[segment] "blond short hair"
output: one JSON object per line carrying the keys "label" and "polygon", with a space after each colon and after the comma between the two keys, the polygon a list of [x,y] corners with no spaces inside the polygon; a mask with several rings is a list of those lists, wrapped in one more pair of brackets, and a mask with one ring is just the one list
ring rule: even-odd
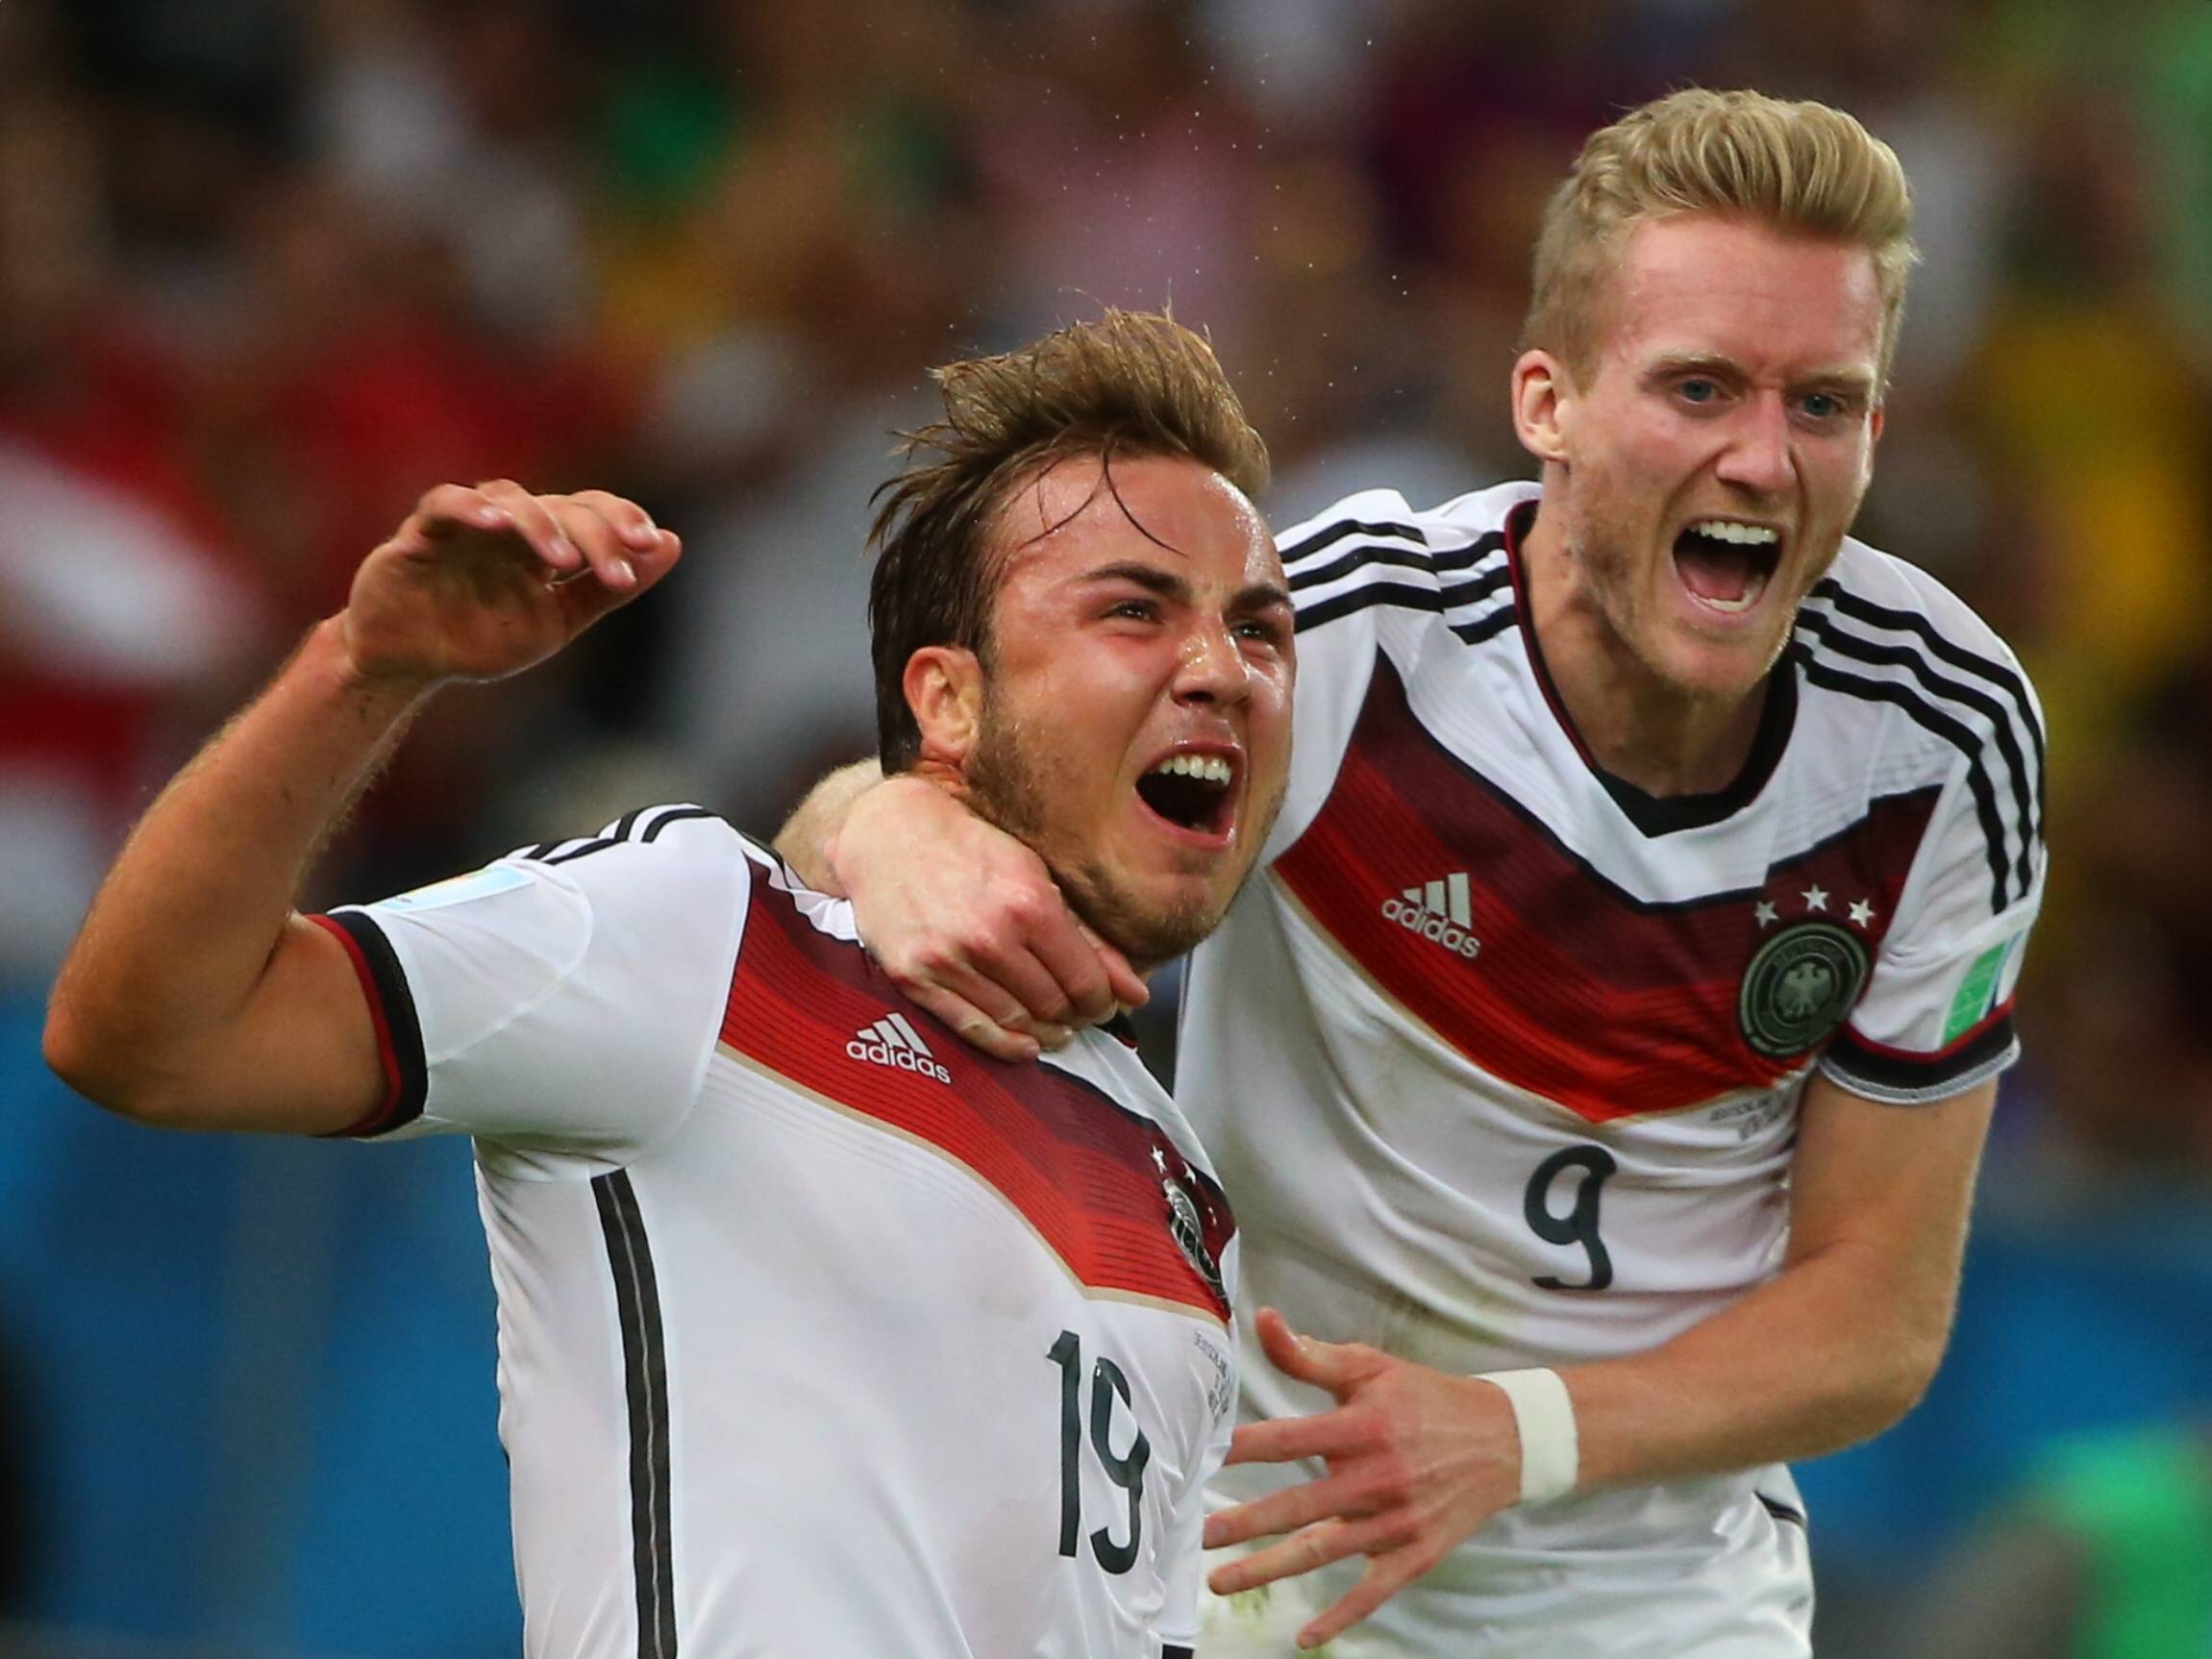
{"label": "blond short hair", "polygon": [[1818,102],[1778,100],[1754,91],[1691,88],[1650,102],[1592,136],[1546,208],[1539,235],[1524,344],[1556,354],[1578,375],[1591,366],[1605,325],[1605,307],[1628,232],[1646,220],[1685,213],[1711,213],[1809,237],[1860,244],[1873,256],[1883,310],[1878,373],[1885,386],[1902,315],[1907,274],[1916,255],[1910,240],[1911,193],[1896,153],[1850,114]]}
{"label": "blond short hair", "polygon": [[997,509],[1019,483],[1069,457],[1097,456],[1109,470],[1118,457],[1167,457],[1192,459],[1252,496],[1263,489],[1270,472],[1267,453],[1206,339],[1163,314],[1106,309],[1098,320],[1067,327],[1012,353],[955,362],[932,371],[944,402],[944,419],[904,436],[907,469],[879,488],[872,539],[879,555],[871,584],[870,616],[881,762],[887,773],[907,769],[919,754],[920,730],[903,691],[904,669],[914,651],[932,645],[957,645],[988,657],[989,623],[1002,565],[993,546]]}

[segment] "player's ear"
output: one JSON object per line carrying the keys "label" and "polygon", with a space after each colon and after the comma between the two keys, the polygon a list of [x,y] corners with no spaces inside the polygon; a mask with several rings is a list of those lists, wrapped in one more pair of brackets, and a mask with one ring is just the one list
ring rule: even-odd
{"label": "player's ear", "polygon": [[1572,377],[1564,364],[1545,350],[1529,349],[1515,361],[1511,376],[1512,403],[1517,436],[1527,450],[1542,463],[1565,463],[1566,453],[1560,417],[1562,400],[1573,393]]}
{"label": "player's ear", "polygon": [[915,651],[909,658],[903,677],[903,692],[919,729],[921,757],[962,766],[973,752],[980,730],[983,686],[982,666],[974,651],[953,646],[930,646]]}

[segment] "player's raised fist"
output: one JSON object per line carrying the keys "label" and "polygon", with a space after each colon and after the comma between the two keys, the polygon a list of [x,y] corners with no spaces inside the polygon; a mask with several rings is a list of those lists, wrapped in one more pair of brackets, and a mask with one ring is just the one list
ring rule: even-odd
{"label": "player's raised fist", "polygon": [[453,680],[489,680],[520,672],[555,654],[593,622],[655,585],[681,557],[681,542],[634,503],[603,491],[535,495],[508,480],[472,486],[443,485],[427,492],[394,534],[371,554],[356,573],[339,635],[357,672],[368,679],[433,683]]}

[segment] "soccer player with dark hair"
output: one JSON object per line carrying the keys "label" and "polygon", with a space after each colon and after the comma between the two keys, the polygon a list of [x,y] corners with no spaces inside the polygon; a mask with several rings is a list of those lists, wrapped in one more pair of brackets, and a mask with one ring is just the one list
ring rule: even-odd
{"label": "soccer player with dark hair", "polygon": [[[681,550],[637,506],[603,492],[536,496],[508,483],[432,490],[267,689],[155,802],[116,862],[57,982],[46,1036],[50,1063],[94,1101],[154,1125],[385,1137],[470,1133],[499,1303],[500,1381],[527,1651],[559,1659],[710,1654],[975,1656],[1186,1654],[1196,1635],[1203,1484],[1225,1453],[1233,1415],[1233,1222],[1196,1140],[1119,1036],[1089,1030],[1044,1066],[1009,1065],[970,1050],[868,960],[847,904],[806,888],[779,859],[697,805],[659,805],[385,902],[301,917],[292,902],[316,850],[426,697],[442,684],[518,673],[669,574]],[[1294,623],[1278,558],[1250,499],[1266,458],[1205,341],[1162,318],[1114,312],[1012,354],[939,370],[946,417],[912,440],[916,466],[886,488],[871,602],[885,763],[1025,839],[1099,939],[1143,970],[1186,948],[1218,922],[1266,837],[1287,773]]]}
{"label": "soccer player with dark hair", "polygon": [[[1908,187],[1894,153],[1835,109],[1693,89],[1638,110],[1592,136],[1546,213],[1511,409],[1540,476],[1418,510],[1387,488],[1358,493],[1280,538],[1300,628],[1299,750],[1266,870],[1190,963],[1176,1089],[1240,1208],[1249,1324],[1243,1418],[1208,1541],[1247,1548],[1210,1576],[1230,1601],[1208,1653],[1277,1652],[1333,1639],[1338,1656],[1781,1659],[1808,1652],[1812,1597],[1802,1505],[1784,1464],[1876,1434],[1912,1406],[1937,1368],[1951,1322],[1974,1175],[2013,1038],[2012,993],[2043,888],[2041,712],[2011,653],[1935,580],[1847,535],[1870,478],[1910,261]],[[893,978],[976,1039],[1011,1054],[1101,1007],[1114,965],[1056,920],[1035,860],[943,803],[892,780],[857,796],[827,854]],[[1074,954],[1078,970],[1038,993],[1034,964]],[[919,879],[957,867],[958,889],[931,896]]]}

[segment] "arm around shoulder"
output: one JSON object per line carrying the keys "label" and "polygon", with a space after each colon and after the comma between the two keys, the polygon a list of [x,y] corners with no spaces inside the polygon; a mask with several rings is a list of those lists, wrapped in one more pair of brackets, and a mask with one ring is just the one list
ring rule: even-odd
{"label": "arm around shoulder", "polygon": [[817,782],[781,829],[774,840],[774,850],[792,866],[806,882],[818,891],[842,895],[832,859],[839,832],[859,797],[884,780],[879,762],[870,759],[852,762],[833,771]]}

